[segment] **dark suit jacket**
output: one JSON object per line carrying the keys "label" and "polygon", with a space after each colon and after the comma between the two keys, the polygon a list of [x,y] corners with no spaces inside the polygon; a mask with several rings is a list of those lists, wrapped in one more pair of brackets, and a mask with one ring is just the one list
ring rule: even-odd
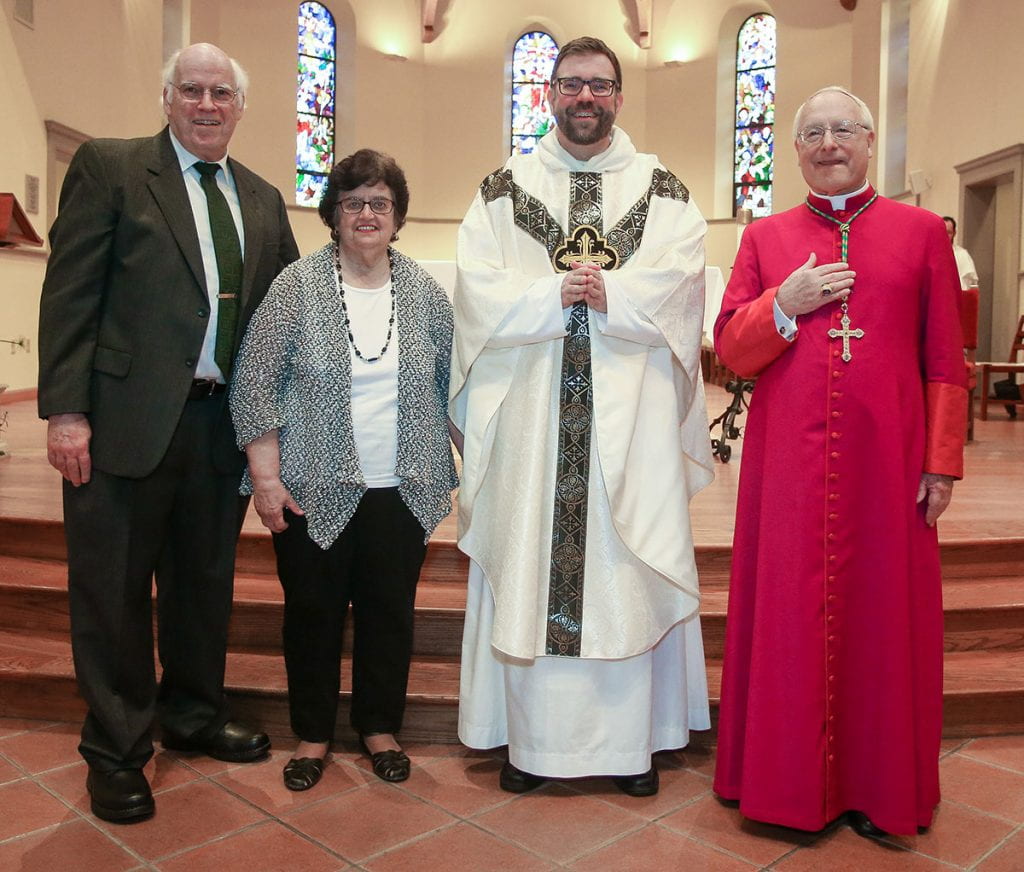
{"label": "dark suit jacket", "polygon": [[[72,160],[61,192],[59,213],[50,234],[52,250],[42,290],[39,343],[40,366],[38,400],[40,417],[69,412],[86,412],[92,428],[91,456],[98,470],[134,479],[151,473],[166,452],[188,394],[209,319],[209,304],[196,227],[178,160],[166,128],[155,137],[127,140],[93,140],[82,145]],[[239,196],[245,239],[239,341],[249,318],[279,271],[299,256],[280,192],[236,161],[229,160]],[[226,472],[243,468],[225,402],[222,423],[213,450],[219,468]]]}

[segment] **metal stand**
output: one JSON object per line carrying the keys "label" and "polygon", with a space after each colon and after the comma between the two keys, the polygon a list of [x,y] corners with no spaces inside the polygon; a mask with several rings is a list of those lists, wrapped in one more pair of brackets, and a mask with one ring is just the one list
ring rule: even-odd
{"label": "metal stand", "polygon": [[712,433],[720,423],[722,430],[721,437],[711,439],[713,455],[717,456],[723,463],[728,463],[731,456],[731,446],[727,444],[730,439],[734,441],[740,437],[740,428],[736,426],[736,419],[749,406],[745,395],[752,393],[755,381],[751,379],[732,379],[725,386],[725,390],[734,396],[724,412],[711,422],[709,429]]}

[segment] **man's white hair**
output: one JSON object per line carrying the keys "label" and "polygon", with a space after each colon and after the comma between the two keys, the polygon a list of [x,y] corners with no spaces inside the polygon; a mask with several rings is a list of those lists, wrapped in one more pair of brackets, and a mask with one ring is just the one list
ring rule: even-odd
{"label": "man's white hair", "polygon": [[861,117],[847,120],[858,121],[870,130],[874,130],[874,125],[872,113],[865,102],[848,90],[838,85],[831,85],[820,89],[812,94],[801,104],[794,118],[793,127],[793,134],[794,140],[798,140],[801,127],[802,118],[809,104],[820,95],[831,92],[839,93],[847,97],[855,103],[859,110]]}
{"label": "man's white hair", "polygon": [[[176,83],[178,62],[182,53],[185,49],[177,49],[167,60],[162,71],[163,93],[162,102],[171,102],[171,91]],[[249,77],[246,71],[234,58],[228,57],[234,80],[234,86],[240,95],[243,108],[246,103],[246,95],[249,84]]]}

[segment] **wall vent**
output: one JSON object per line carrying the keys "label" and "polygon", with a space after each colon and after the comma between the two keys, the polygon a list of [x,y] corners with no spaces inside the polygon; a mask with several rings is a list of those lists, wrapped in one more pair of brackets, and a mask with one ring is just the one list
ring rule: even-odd
{"label": "wall vent", "polygon": [[40,177],[26,174],[25,179],[25,212],[32,214],[38,214],[39,208]]}

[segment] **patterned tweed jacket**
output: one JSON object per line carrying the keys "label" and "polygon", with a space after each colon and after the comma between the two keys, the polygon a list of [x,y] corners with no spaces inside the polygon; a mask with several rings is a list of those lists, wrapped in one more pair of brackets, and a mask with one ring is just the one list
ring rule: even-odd
{"label": "patterned tweed jacket", "polygon": [[[366,488],[355,443],[351,411],[351,371],[350,348],[335,279],[333,243],[290,265],[276,278],[250,322],[233,374],[230,403],[240,448],[272,429],[279,429],[282,482],[306,514],[309,536],[325,550],[333,543],[349,521]],[[442,287],[412,259],[390,248],[388,252],[395,295],[398,350],[398,438],[396,475],[401,478],[399,493],[424,530],[427,537],[451,509],[451,492],[458,484],[446,423],[450,357],[453,327],[452,308]],[[253,493],[248,469],[242,480],[242,494]]]}

